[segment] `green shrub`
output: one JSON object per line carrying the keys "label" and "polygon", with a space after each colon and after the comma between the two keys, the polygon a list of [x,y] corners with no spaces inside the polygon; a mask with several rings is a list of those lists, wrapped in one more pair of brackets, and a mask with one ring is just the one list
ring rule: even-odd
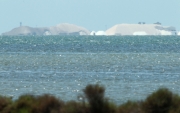
{"label": "green shrub", "polygon": [[21,95],[23,96],[19,97],[19,99],[14,102],[12,109],[12,113],[35,113],[37,105],[36,97],[32,95]]}
{"label": "green shrub", "polygon": [[62,109],[62,112],[65,113],[87,113],[88,109],[89,108],[85,106],[81,103],[79,103],[74,101],[70,101],[66,103]]}
{"label": "green shrub", "polygon": [[64,103],[58,99],[53,96],[48,95],[36,96],[37,97],[30,95],[24,95],[19,98],[19,99],[14,102],[12,112],[10,113],[60,113],[61,108]]}
{"label": "green shrub", "polygon": [[24,95],[20,96],[17,100],[13,101],[12,100],[11,98],[0,96],[0,113],[180,113],[180,99],[179,95],[174,94],[170,91],[169,90],[164,88],[160,89],[148,96],[145,100],[146,101],[138,102],[129,101],[123,104],[118,107],[113,103],[108,100],[104,95],[105,95],[105,88],[97,84],[95,85],[87,85],[85,89],[82,91],[84,91],[84,95],[79,95],[79,101],[82,101],[80,102],[72,101],[66,102],[66,103],[59,99],[53,96],[45,94],[45,95],[38,96],[28,95]]}
{"label": "green shrub", "polygon": [[45,94],[45,95],[40,96],[39,98],[38,96],[37,103],[38,101],[37,107],[38,105],[37,110],[36,112],[39,113],[60,113],[61,111],[61,109],[64,104],[64,102],[58,99],[53,96]]}
{"label": "green shrub", "polygon": [[177,95],[173,95],[173,104],[171,108],[169,113],[180,113],[180,97]]}
{"label": "green shrub", "polygon": [[107,99],[105,97],[104,99],[105,88],[97,84],[95,85],[91,85],[85,86],[87,87],[83,90],[88,101],[90,106],[90,112],[93,113],[111,113],[115,112],[114,108],[111,107]]}
{"label": "green shrub", "polygon": [[163,88],[161,89],[160,89],[157,91],[153,93],[149,96],[148,96],[143,104],[143,108],[146,113],[168,113],[173,106],[173,96],[172,92],[171,92],[167,89]]}
{"label": "green shrub", "polygon": [[84,90],[85,95],[88,100],[88,101],[90,105],[90,109],[92,113],[103,113],[104,109],[103,111],[104,105],[103,106],[104,102],[104,94],[105,88],[98,85],[88,85]]}
{"label": "green shrub", "polygon": [[117,106],[113,103],[108,101],[108,100],[107,98],[104,102],[104,113],[117,113]]}
{"label": "green shrub", "polygon": [[0,113],[6,113],[10,112],[11,108],[10,110],[12,103],[12,99],[7,97],[1,96],[0,97]]}
{"label": "green shrub", "polygon": [[137,102],[129,101],[125,103],[118,107],[118,113],[142,113],[141,106],[141,102]]}

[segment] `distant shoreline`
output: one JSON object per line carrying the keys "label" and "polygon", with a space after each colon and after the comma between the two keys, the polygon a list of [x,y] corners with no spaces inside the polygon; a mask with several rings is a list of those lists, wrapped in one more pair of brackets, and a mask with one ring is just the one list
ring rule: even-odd
{"label": "distant shoreline", "polygon": [[151,24],[144,24],[146,23],[140,24],[117,24],[110,28],[105,31],[91,31],[83,27],[67,23],[63,23],[55,26],[47,27],[41,27],[37,28],[26,26],[24,26],[20,25],[20,26],[13,29],[12,30],[1,34],[3,36],[46,36],[50,35],[65,36],[79,36],[83,35],[102,36],[123,36],[127,35],[131,36],[142,35],[142,36],[146,35],[150,36],[151,35],[169,35],[180,35],[180,32],[176,31],[176,29],[175,27],[167,26],[163,26],[159,23]]}

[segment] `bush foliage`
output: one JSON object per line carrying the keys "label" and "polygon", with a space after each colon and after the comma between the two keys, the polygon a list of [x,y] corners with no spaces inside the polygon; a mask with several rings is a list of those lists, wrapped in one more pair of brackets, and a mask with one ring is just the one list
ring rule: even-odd
{"label": "bush foliage", "polygon": [[56,96],[49,95],[47,94],[39,96],[29,95],[24,95],[20,96],[17,100],[12,100],[12,98],[1,96],[0,97],[0,113],[180,113],[180,99],[179,95],[173,93],[167,89],[166,88],[162,88],[156,91],[150,95],[143,101],[139,101],[135,102],[133,101],[129,101],[121,105],[117,105],[112,102],[109,101],[105,96],[105,89],[104,87],[97,84],[95,85],[87,85],[83,90],[84,94],[82,95],[83,99],[82,102],[72,101],[65,102],[60,99],[55,97]]}

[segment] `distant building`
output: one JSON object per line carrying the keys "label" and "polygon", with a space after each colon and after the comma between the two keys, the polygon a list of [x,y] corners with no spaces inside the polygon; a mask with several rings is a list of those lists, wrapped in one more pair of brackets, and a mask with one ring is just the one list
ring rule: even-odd
{"label": "distant building", "polygon": [[94,36],[97,35],[101,36],[106,35],[106,32],[104,31],[96,31],[98,32],[93,31],[89,34]]}
{"label": "distant building", "polygon": [[138,22],[138,24],[145,24],[145,22]]}
{"label": "distant building", "polygon": [[44,35],[52,35],[50,31],[46,30],[45,30],[43,34]]}
{"label": "distant building", "polygon": [[96,34],[95,30],[94,32],[93,30],[90,34],[90,35],[95,36]]}
{"label": "distant building", "polygon": [[176,33],[178,34],[176,35],[180,36],[180,31]]}
{"label": "distant building", "polygon": [[96,34],[97,35],[101,36],[106,35],[106,32],[104,31],[97,31]]}
{"label": "distant building", "polygon": [[162,24],[160,22],[157,22],[153,24],[160,25]]}

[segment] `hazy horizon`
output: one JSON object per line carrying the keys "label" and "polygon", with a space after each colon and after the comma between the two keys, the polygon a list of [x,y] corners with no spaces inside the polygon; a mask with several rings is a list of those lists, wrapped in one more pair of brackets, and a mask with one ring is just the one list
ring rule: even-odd
{"label": "hazy horizon", "polygon": [[116,24],[127,23],[131,24],[135,24],[139,22],[144,22],[148,24],[157,22],[161,22],[163,26],[175,26],[176,30],[180,30],[180,13],[178,10],[180,6],[180,2],[177,0],[166,1],[160,0],[159,1],[153,0],[150,1],[146,0],[136,0],[132,1],[120,0],[114,0],[113,2],[109,0],[103,1],[104,0],[94,1],[96,0],[86,1],[82,0],[74,1],[66,0],[68,1],[58,0],[42,0],[34,1],[19,0],[15,1],[7,0],[0,0],[0,9],[1,17],[0,26],[1,24],[0,30],[0,34],[9,31],[14,28],[19,26],[21,21],[23,26],[38,27],[46,27],[53,26],[60,23],[68,23],[77,25],[88,29],[89,30],[105,30],[115,25]]}

